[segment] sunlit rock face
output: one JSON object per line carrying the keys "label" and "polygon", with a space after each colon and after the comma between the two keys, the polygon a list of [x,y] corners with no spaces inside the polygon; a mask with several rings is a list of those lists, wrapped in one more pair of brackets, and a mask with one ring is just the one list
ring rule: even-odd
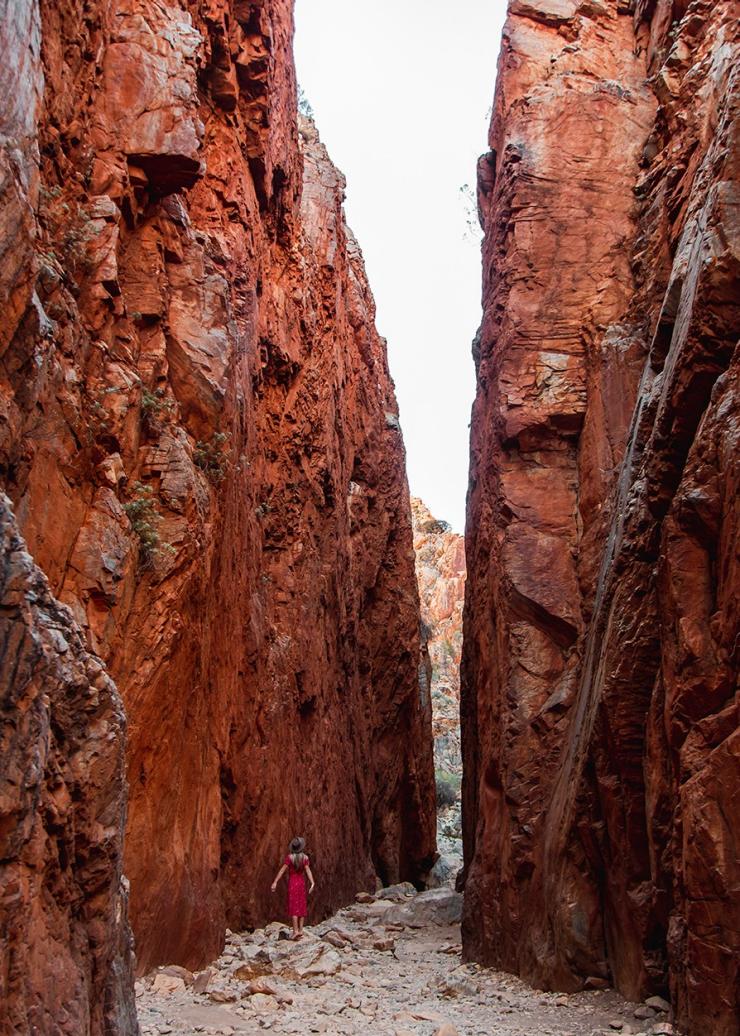
{"label": "sunlit rock face", "polygon": [[317,878],[315,914],[323,915],[367,886],[421,878],[435,857],[434,790],[428,689],[420,678],[419,612],[404,454],[393,387],[359,248],[343,222],[343,181],[308,122],[297,127],[290,1],[167,3],[151,0],[64,1],[41,7],[25,0],[3,30],[16,31],[14,89],[4,93],[11,144],[3,151],[1,291],[12,299],[2,318],[0,464],[30,553],[116,681],[127,711],[129,804],[125,858],[139,971],[163,961],[198,966],[221,951],[224,930],[269,921],[278,909],[268,887],[290,835],[305,834]]}
{"label": "sunlit rock face", "polygon": [[431,687],[435,749],[435,769],[460,775],[462,767],[459,736],[459,671],[462,646],[462,615],[465,581],[464,537],[452,531],[448,523],[434,517],[422,500],[412,497],[411,503],[416,572],[420,596],[422,621],[426,627],[428,649],[432,668]]}
{"label": "sunlit rock face", "polygon": [[557,4],[515,1],[505,26],[490,141],[479,168],[479,200],[484,229],[484,317],[475,348],[478,384],[472,424],[462,696],[464,777],[463,818],[467,875],[463,941],[468,956],[517,971],[537,984],[569,990],[610,979],[630,998],[669,990],[680,1023],[696,1034],[737,1032],[738,886],[740,740],[737,709],[738,366],[737,12],[731,3]]}

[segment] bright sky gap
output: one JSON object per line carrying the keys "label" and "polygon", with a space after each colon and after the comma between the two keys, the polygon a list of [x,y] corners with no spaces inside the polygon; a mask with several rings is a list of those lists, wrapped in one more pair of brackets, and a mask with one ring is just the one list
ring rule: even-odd
{"label": "bright sky gap", "polygon": [[376,302],[378,331],[387,337],[390,368],[396,384],[412,494],[422,497],[435,515],[463,532],[468,471],[469,425],[475,378],[470,346],[480,319],[480,236],[470,231],[471,209],[462,186],[475,187],[476,158],[487,148],[487,133],[505,5],[502,0],[460,0],[453,10],[440,0],[297,0],[295,48],[298,80],[314,110],[317,126],[333,160],[347,177],[346,216],[361,245]]}

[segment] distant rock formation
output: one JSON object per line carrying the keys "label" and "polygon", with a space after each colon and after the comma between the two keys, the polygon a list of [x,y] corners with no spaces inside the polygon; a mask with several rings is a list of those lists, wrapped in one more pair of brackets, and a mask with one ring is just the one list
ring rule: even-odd
{"label": "distant rock formation", "polygon": [[448,523],[434,517],[422,500],[412,497],[411,504],[416,572],[421,604],[422,621],[426,627],[428,649],[432,667],[431,687],[436,769],[457,775],[461,774],[459,702],[460,684],[459,671],[463,637],[462,624],[465,578],[465,558],[464,537],[452,531]]}
{"label": "distant rock formation", "polygon": [[[404,450],[384,342],[378,335],[360,249],[343,221],[344,178],[331,164],[311,122],[297,123],[290,0],[214,0],[208,4],[129,0],[44,4],[20,0],[4,21],[0,156],[0,295],[9,299],[0,328],[0,471],[31,555],[119,686],[129,720],[128,769],[130,792],[125,858],[139,971],[164,961],[196,966],[219,954],[225,930],[269,921],[276,910],[269,883],[290,835],[306,835],[318,880],[315,912],[325,914],[376,882],[419,881],[435,857],[435,820],[429,696],[418,678],[421,646]],[[101,902],[100,952],[114,945],[118,922]],[[110,740],[111,766],[121,749],[117,735]]]}
{"label": "distant rock formation", "polygon": [[463,536],[453,532],[447,522],[436,519],[420,499],[412,497],[411,504],[417,579],[421,603],[422,630],[429,656],[435,772],[437,795],[437,844],[441,855],[429,877],[431,885],[452,884],[462,865],[461,792],[462,762],[460,739],[460,660],[463,640],[462,621],[465,580],[465,552]]}
{"label": "distant rock formation", "polygon": [[629,998],[670,991],[678,1024],[697,1036],[730,1036],[740,1029],[737,994],[740,920],[740,731],[738,727],[738,508],[740,261],[737,8],[729,2],[585,2],[512,0],[504,32],[488,154],[479,163],[479,203],[484,229],[484,319],[475,346],[478,386],[472,424],[462,696],[464,775],[463,816],[467,874],[463,935],[466,955],[516,972],[539,985],[567,990],[612,980]]}

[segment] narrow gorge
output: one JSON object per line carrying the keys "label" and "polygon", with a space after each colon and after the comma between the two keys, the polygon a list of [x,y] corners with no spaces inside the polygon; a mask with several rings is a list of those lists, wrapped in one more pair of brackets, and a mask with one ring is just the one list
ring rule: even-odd
{"label": "narrow gorge", "polygon": [[[508,0],[487,150],[478,164],[478,209],[483,231],[483,321],[473,346],[476,381],[465,538],[410,495],[399,407],[360,247],[344,219],[345,181],[297,99],[293,0],[0,0],[0,846],[0,1036],[147,1036],[252,1032],[474,1036],[735,1035],[740,1029],[740,742],[738,707],[740,217],[738,8],[727,0]],[[294,834],[304,835],[318,881],[304,941],[289,942],[270,883]]]}

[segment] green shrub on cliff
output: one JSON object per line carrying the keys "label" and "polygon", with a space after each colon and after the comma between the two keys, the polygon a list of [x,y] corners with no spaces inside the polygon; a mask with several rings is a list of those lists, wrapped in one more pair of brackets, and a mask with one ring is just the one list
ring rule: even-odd
{"label": "green shrub on cliff", "polygon": [[132,529],[139,541],[139,565],[143,568],[151,568],[157,554],[164,550],[173,551],[171,544],[162,544],[158,526],[162,520],[153,497],[154,492],[152,487],[137,481],[134,485],[134,495],[133,499],[124,504],[123,508],[129,519]]}
{"label": "green shrub on cliff", "polygon": [[164,390],[158,387],[153,392],[143,388],[141,399],[141,414],[142,422],[146,430],[153,434],[159,432],[162,420],[173,413],[176,404],[170,399],[166,398]]}
{"label": "green shrub on cliff", "polygon": [[458,776],[443,770],[437,770],[435,773],[436,799],[438,808],[443,808],[453,805],[458,799],[460,795],[461,785],[461,780]]}
{"label": "green shrub on cliff", "polygon": [[215,432],[209,441],[198,440],[195,448],[193,457],[196,465],[203,470],[211,482],[218,483],[225,479],[229,466],[229,460],[225,452],[225,445],[228,439],[227,433]]}

